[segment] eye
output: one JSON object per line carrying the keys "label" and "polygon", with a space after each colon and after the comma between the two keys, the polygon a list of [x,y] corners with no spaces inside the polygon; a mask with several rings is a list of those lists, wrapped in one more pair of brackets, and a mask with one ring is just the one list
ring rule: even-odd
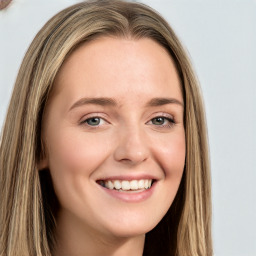
{"label": "eye", "polygon": [[173,119],[169,117],[159,116],[156,117],[152,119],[151,119],[149,123],[162,128],[168,128],[172,127],[175,123]]}
{"label": "eye", "polygon": [[89,126],[93,126],[96,127],[102,125],[106,122],[103,118],[97,117],[92,117],[87,119],[83,121],[82,120],[82,124],[85,124]]}
{"label": "eye", "polygon": [[164,125],[164,124],[167,120],[167,118],[163,117],[157,117],[152,119],[152,123],[155,125]]}

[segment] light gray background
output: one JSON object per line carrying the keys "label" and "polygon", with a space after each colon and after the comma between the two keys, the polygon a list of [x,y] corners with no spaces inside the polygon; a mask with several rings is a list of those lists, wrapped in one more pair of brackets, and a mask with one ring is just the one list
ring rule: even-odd
{"label": "light gray background", "polygon": [[[141,2],[148,4],[160,12],[171,24],[189,52],[201,83],[205,101],[208,123],[212,170],[213,198],[213,231],[215,256],[256,256],[256,185],[256,166],[254,162],[256,158],[256,45],[256,0],[142,0]],[[25,51],[36,33],[49,18],[58,11],[78,1],[74,0],[13,0],[12,5],[7,9],[0,12],[0,127],[2,126],[8,103],[17,72]]]}

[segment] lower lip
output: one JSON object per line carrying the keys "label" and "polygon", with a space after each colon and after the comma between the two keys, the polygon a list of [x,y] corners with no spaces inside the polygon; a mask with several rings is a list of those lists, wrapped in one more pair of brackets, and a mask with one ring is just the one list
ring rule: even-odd
{"label": "lower lip", "polygon": [[114,190],[103,187],[100,185],[99,185],[103,190],[105,192],[111,196],[117,199],[127,202],[129,202],[133,203],[145,201],[147,199],[151,196],[155,189],[156,184],[157,182],[155,181],[150,188],[139,192],[129,192]]}

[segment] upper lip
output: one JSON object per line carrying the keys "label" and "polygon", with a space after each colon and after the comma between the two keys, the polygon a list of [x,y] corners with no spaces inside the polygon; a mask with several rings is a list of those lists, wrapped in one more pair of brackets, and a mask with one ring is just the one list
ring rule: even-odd
{"label": "upper lip", "polygon": [[120,175],[108,176],[102,177],[96,180],[98,181],[103,180],[101,181],[114,180],[126,180],[126,181],[147,179],[158,180],[159,178],[155,177],[157,176],[145,174],[141,174],[139,175]]}

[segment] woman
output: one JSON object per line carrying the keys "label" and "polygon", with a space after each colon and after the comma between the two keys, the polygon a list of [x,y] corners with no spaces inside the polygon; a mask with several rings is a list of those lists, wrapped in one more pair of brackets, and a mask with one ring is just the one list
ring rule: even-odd
{"label": "woman", "polygon": [[164,19],[148,7],[141,4],[105,0],[80,3],[64,10],[52,18],[38,33],[25,56],[18,75],[3,131],[0,151],[1,161],[1,255],[173,255],[180,256],[193,255],[212,256],[210,179],[205,118],[199,87],[186,54],[176,36]]}

